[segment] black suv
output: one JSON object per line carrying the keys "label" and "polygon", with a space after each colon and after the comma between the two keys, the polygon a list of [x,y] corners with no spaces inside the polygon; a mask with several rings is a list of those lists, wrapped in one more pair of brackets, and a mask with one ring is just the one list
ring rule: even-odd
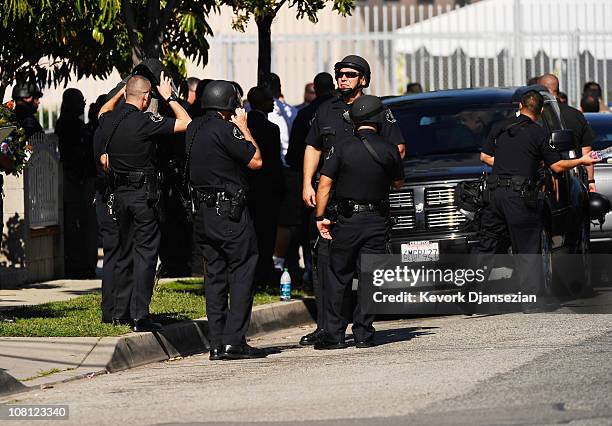
{"label": "black suv", "polygon": [[[430,260],[436,260],[446,254],[466,254],[477,241],[476,224],[471,215],[458,209],[454,196],[457,184],[462,181],[477,180],[491,169],[479,161],[480,147],[494,124],[517,114],[520,95],[527,90],[534,90],[533,86],[529,88],[491,88],[439,91],[385,99],[385,105],[392,110],[406,141],[405,186],[390,193],[391,214],[395,220],[390,239],[393,253],[401,253],[408,258],[416,253]],[[543,263],[548,281],[563,281],[563,288],[569,288],[573,294],[584,285],[590,285],[588,262],[590,222],[586,174],[582,166],[553,176],[549,169],[545,169],[546,195],[546,225],[542,233]],[[545,98],[545,105],[540,124],[550,132],[556,148],[566,158],[573,154],[571,133],[564,131],[556,100],[540,86],[535,87]],[[557,260],[557,253],[582,253],[578,257],[585,263],[578,273],[567,274]]]}

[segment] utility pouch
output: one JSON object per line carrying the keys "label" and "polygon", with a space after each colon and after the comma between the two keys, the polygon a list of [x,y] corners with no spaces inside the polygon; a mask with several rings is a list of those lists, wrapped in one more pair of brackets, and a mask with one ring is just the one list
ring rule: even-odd
{"label": "utility pouch", "polygon": [[144,183],[146,194],[147,201],[150,203],[155,204],[159,201],[161,196],[160,183],[161,178],[157,175],[150,175],[145,178]]}
{"label": "utility pouch", "polygon": [[345,199],[344,199],[339,202],[337,206],[338,214],[339,214],[347,218],[353,217],[354,211],[353,209],[355,204],[353,200]]}
{"label": "utility pouch", "polygon": [[228,217],[233,221],[240,221],[244,209],[246,205],[246,193],[245,188],[232,185],[226,185],[226,192],[229,197],[229,206]]}

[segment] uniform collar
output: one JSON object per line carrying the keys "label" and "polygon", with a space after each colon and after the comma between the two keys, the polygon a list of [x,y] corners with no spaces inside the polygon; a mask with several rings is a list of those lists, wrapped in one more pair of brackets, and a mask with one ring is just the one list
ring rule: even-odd
{"label": "uniform collar", "polygon": [[517,118],[517,123],[519,123],[527,121],[532,122],[531,118],[523,114],[520,114]]}
{"label": "uniform collar", "polygon": [[124,103],[122,109],[128,110],[139,111],[139,110],[135,105],[128,103]]}

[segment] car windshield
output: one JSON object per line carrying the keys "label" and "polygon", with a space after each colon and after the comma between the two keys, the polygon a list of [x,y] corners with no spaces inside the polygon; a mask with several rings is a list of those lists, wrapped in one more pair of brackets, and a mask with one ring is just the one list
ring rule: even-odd
{"label": "car windshield", "polygon": [[595,134],[595,139],[592,146],[592,149],[597,150],[601,150],[606,148],[612,146],[612,120],[591,120],[590,123],[592,129]]}
{"label": "car windshield", "polygon": [[406,144],[406,152],[409,157],[429,155],[465,153],[478,153],[485,139],[489,134],[494,124],[517,115],[517,106],[512,104],[474,105],[445,105],[441,103],[429,104],[420,103],[418,104],[390,106],[403,134]]}

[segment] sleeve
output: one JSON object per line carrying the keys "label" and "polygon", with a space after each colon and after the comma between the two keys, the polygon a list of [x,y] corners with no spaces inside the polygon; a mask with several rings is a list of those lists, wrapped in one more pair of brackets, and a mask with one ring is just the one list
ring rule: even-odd
{"label": "sleeve", "polygon": [[342,153],[340,148],[336,147],[330,151],[324,161],[323,166],[320,173],[328,177],[333,180],[336,180],[339,172],[342,161]]}
{"label": "sleeve", "polygon": [[549,142],[549,136],[543,132],[543,133],[539,138],[539,142],[542,158],[546,166],[550,166],[558,161],[562,160],[560,153],[554,150],[553,149],[548,142]]}
{"label": "sleeve", "polygon": [[381,133],[381,135],[395,145],[405,145],[405,141],[398,123],[391,110],[386,109],[384,115],[383,127]]}
{"label": "sleeve", "polygon": [[173,134],[174,132],[175,118],[170,118],[148,112],[149,113],[145,113],[146,117],[145,123],[144,130],[148,135],[152,136]]}
{"label": "sleeve", "polygon": [[316,112],[312,121],[310,129],[306,137],[305,142],[306,145],[310,145],[319,150],[323,148],[321,135],[320,132],[320,125],[317,112]]}
{"label": "sleeve", "polygon": [[396,148],[392,153],[393,159],[393,167],[391,168],[393,181],[404,180],[405,177],[403,164],[399,152]]}
{"label": "sleeve", "polygon": [[580,139],[579,142],[581,148],[587,147],[591,147],[595,138],[595,136],[590,125],[582,113],[580,113],[580,119],[579,121],[581,126],[580,129],[581,134],[579,136]]}
{"label": "sleeve", "polygon": [[230,156],[240,164],[247,165],[256,153],[256,148],[250,141],[246,140],[242,132],[238,128],[238,127],[232,124],[232,126],[227,128],[229,131],[229,136],[224,141],[224,146],[227,150]]}
{"label": "sleeve", "polygon": [[495,143],[494,141],[501,128],[500,125],[495,125],[491,130],[489,134],[484,140],[481,147],[481,152],[490,156],[495,156]]}
{"label": "sleeve", "polygon": [[103,153],[104,147],[104,134],[101,127],[100,126],[94,131],[93,142],[94,158],[97,160],[104,152]]}
{"label": "sleeve", "polygon": [[299,111],[294,122],[290,133],[288,149],[285,158],[286,162],[293,168],[301,171],[305,147],[304,141],[308,130],[306,124],[307,120],[304,120],[304,118],[301,111]]}

